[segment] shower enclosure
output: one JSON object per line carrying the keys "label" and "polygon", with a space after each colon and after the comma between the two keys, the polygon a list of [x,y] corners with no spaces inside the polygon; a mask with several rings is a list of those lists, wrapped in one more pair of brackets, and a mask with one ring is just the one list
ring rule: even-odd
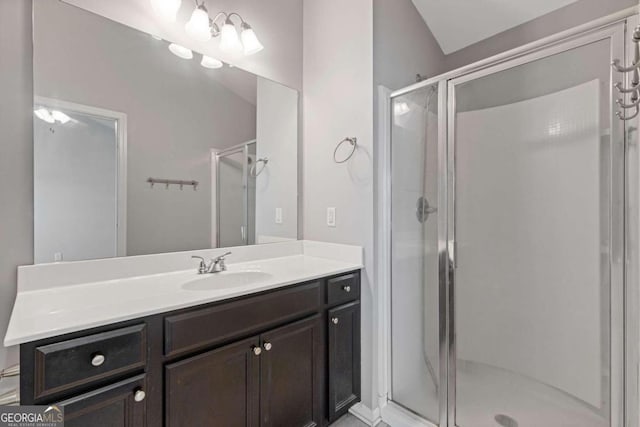
{"label": "shower enclosure", "polygon": [[387,166],[390,208],[387,338],[386,395],[390,403],[383,409],[383,418],[395,419],[397,425],[437,425],[443,427],[637,427],[638,386],[637,201],[637,122],[618,120],[611,60],[625,57],[626,26],[635,26],[635,18],[623,16],[531,45],[517,51],[391,93],[390,145]]}
{"label": "shower enclosure", "polygon": [[217,247],[227,247],[249,245],[255,244],[256,202],[256,177],[254,165],[256,160],[256,141],[253,140],[220,152],[216,154],[216,197],[215,204],[217,223]]}

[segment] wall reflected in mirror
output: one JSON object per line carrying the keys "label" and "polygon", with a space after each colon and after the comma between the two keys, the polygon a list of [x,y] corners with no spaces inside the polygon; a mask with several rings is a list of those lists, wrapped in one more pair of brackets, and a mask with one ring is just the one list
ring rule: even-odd
{"label": "wall reflected in mirror", "polygon": [[[201,66],[202,55],[193,52],[191,60],[180,58],[167,49],[170,43],[60,1],[34,0],[34,181],[35,263],[80,260],[297,240],[298,196],[298,91],[224,63],[219,69]],[[162,182],[150,184],[149,178]]]}

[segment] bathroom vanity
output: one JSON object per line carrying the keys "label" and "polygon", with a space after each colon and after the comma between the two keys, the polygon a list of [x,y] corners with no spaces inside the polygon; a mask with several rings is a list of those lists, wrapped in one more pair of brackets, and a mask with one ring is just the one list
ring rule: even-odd
{"label": "bathroom vanity", "polygon": [[[56,325],[56,301],[46,302],[43,298],[48,290],[40,290],[39,300],[47,305],[51,320],[50,326],[29,324],[21,314],[32,303],[33,293],[19,294],[6,342],[20,341],[21,377],[21,404],[56,404],[64,408],[66,426],[323,426],[343,415],[360,397],[360,269],[348,269],[351,264],[302,254],[233,265],[226,272],[198,275],[196,271],[171,272],[87,285],[99,299],[102,286],[112,286],[115,294],[125,287],[137,286],[146,296],[144,304],[135,290],[109,301],[105,293],[103,303],[84,309],[96,315],[107,306],[114,307],[119,297],[126,317],[130,300],[138,300],[140,311],[161,310],[159,301],[172,301],[169,308],[178,304],[182,307],[87,328],[76,314],[62,317]],[[59,287],[60,301],[82,299],[85,285]],[[155,280],[158,285],[155,294],[146,293],[146,286]],[[201,303],[183,302],[185,296],[201,299]],[[32,340],[27,337],[43,335],[52,335]],[[291,284],[295,277],[308,277]],[[70,327],[76,331],[59,334]]]}

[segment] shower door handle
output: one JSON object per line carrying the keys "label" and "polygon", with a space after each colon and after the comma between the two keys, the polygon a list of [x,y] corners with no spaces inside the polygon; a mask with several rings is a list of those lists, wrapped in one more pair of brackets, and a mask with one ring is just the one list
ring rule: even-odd
{"label": "shower door handle", "polygon": [[422,223],[426,222],[430,214],[437,212],[437,207],[431,206],[428,201],[426,197],[423,196],[418,198],[416,205],[416,216],[419,222]]}

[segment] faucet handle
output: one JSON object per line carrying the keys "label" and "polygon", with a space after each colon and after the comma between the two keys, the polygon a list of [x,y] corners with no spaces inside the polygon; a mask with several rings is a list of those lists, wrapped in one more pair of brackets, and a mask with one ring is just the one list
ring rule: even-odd
{"label": "faucet handle", "polygon": [[190,258],[195,259],[199,259],[200,261],[198,269],[198,273],[201,274],[206,274],[208,269],[204,258],[200,256],[193,256]]}
{"label": "faucet handle", "polygon": [[233,253],[231,252],[226,252],[226,253],[217,257],[212,260],[215,262],[217,262],[224,261],[226,256],[230,255]]}

